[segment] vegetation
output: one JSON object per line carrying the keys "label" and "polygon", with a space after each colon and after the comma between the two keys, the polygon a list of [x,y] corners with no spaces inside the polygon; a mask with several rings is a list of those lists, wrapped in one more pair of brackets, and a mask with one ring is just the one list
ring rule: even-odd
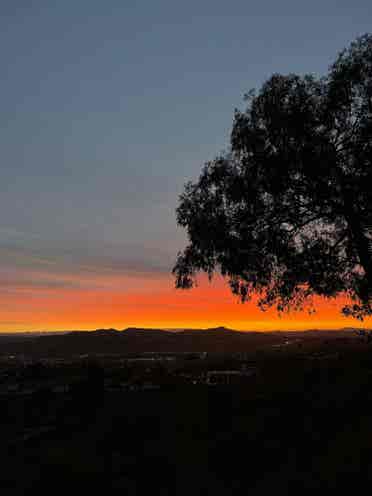
{"label": "vegetation", "polygon": [[367,34],[354,41],[349,48],[341,52],[325,77],[274,74],[257,93],[251,90],[246,97],[247,107],[244,112],[236,111],[231,136],[231,146],[229,152],[206,164],[197,182],[186,185],[177,210],[178,223],[187,230],[189,245],[179,254],[174,270],[177,288],[190,288],[195,284],[197,272],[204,271],[211,277],[216,270],[227,278],[233,292],[245,302],[255,293],[259,295],[259,305],[263,310],[274,305],[278,310],[299,309],[314,295],[333,297],[346,293],[354,302],[343,309],[344,313],[361,319],[372,314],[372,259],[371,255],[372,213],[372,35]]}

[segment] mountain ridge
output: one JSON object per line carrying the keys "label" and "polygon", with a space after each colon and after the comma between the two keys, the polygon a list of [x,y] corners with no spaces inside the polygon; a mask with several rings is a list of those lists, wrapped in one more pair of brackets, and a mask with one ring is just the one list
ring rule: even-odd
{"label": "mountain ridge", "polygon": [[12,338],[8,336],[0,337],[0,356],[18,355],[36,357],[54,357],[79,356],[84,354],[99,355],[121,355],[131,353],[150,353],[219,352],[217,353],[247,352],[269,346],[286,345],[289,341],[303,338],[316,341],[320,339],[346,339],[357,338],[361,328],[344,328],[336,330],[274,331],[267,332],[257,331],[238,331],[221,326],[204,329],[185,329],[176,333],[170,330],[132,327],[121,330],[117,330],[112,328],[89,331],[72,331],[64,333],[36,335],[33,339],[28,335],[24,337],[20,336]]}

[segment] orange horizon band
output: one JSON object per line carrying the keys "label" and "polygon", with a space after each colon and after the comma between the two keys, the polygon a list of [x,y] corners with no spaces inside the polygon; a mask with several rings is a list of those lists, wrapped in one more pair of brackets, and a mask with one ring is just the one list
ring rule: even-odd
{"label": "orange horizon band", "polygon": [[131,279],[118,277],[113,281],[100,281],[101,286],[93,289],[66,289],[56,288],[40,289],[21,287],[3,295],[0,313],[0,332],[56,330],[111,328],[123,329],[127,327],[170,328],[202,328],[222,326],[242,330],[269,331],[273,330],[333,329],[344,327],[372,327],[372,318],[366,319],[362,322],[341,316],[340,310],[347,300],[344,296],[329,300],[314,297],[315,314],[309,315],[307,311],[284,313],[279,316],[274,308],[263,312],[252,302],[242,304],[231,293],[227,285],[218,278],[211,285],[202,279],[199,286],[191,290],[175,290],[171,278]]}

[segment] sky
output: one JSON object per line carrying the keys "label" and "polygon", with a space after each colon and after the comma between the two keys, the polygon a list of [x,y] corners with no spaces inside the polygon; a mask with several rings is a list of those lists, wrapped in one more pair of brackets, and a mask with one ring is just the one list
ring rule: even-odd
{"label": "sky", "polygon": [[253,303],[239,304],[219,277],[211,285],[202,278],[198,287],[190,292],[175,290],[171,270],[177,254],[186,244],[185,234],[176,224],[175,209],[185,181],[198,178],[203,163],[228,148],[234,108],[244,108],[243,96],[249,89],[260,86],[273,72],[323,75],[340,50],[358,36],[372,30],[372,11],[369,0],[321,0],[305,1],[181,0],[2,0],[0,6],[0,57],[2,68],[0,99],[0,331],[75,329],[136,326],[191,327],[222,325],[243,329],[334,327],[355,325],[355,321],[339,316],[340,301],[319,301],[317,314],[310,317],[305,313],[278,316],[275,312],[260,313]]}

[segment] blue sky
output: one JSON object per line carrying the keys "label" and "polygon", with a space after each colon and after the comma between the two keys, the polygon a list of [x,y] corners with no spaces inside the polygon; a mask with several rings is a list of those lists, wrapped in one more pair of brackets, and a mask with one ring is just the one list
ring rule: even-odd
{"label": "blue sky", "polygon": [[[197,178],[203,163],[227,147],[234,108],[244,106],[242,95],[252,87],[257,87],[274,72],[324,74],[338,52],[356,37],[372,29],[372,10],[369,1],[250,1],[106,0],[2,0],[0,7],[0,53],[2,64],[0,135],[0,277],[8,279],[26,278],[28,270],[57,274],[83,271],[88,266],[99,272],[109,268],[126,273],[168,274],[177,252],[185,242],[184,233],[177,228],[174,211],[185,180]],[[34,276],[29,278],[30,289],[41,282]]]}

